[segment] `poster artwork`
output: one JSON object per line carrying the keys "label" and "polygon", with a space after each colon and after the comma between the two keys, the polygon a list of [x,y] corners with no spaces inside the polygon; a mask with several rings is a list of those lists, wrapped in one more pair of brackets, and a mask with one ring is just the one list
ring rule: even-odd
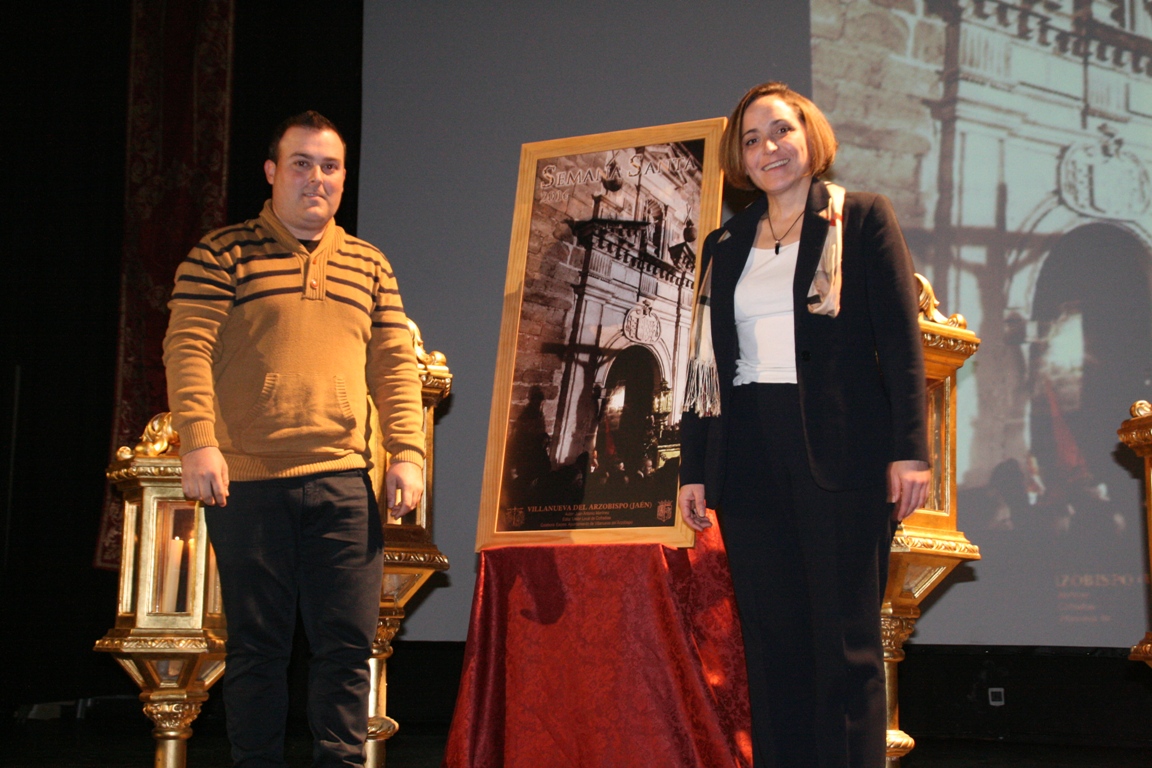
{"label": "poster artwork", "polygon": [[675,505],[680,457],[680,423],[704,196],[705,138],[647,143],[538,157],[534,161],[522,283],[513,354],[506,356],[502,337],[501,364],[511,367],[499,480],[493,534],[625,529],[673,531],[679,523]]}

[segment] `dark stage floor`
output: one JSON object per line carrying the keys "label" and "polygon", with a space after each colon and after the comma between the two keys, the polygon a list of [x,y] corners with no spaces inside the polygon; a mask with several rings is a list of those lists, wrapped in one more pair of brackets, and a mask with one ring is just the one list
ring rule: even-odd
{"label": "dark stage floor", "polygon": [[[52,720],[12,720],[0,723],[0,766],[48,768],[143,768],[152,764],[154,752],[149,723],[141,713],[131,711],[135,701],[98,701],[84,720],[76,720],[72,709],[64,708],[61,718]],[[1097,747],[1025,744],[921,738],[915,750],[902,761],[903,768],[1149,768],[1152,764],[1152,748]],[[387,745],[387,768],[439,768],[449,727],[442,723],[406,723]],[[188,746],[188,768],[217,768],[229,765],[228,748],[221,721],[209,712],[194,724],[195,733]],[[289,764],[303,768],[310,764],[310,741],[303,723],[294,723],[288,740]]]}
{"label": "dark stage floor", "polygon": [[[76,719],[74,707],[64,706],[59,719],[41,720],[13,718],[0,724],[0,766],[26,768],[143,768],[154,765],[155,743],[151,736],[151,723],[141,712],[135,697],[118,697],[94,700],[84,719]],[[448,724],[406,723],[388,743],[385,759],[389,768],[439,768],[447,736]],[[232,765],[219,703],[211,700],[201,715],[192,725],[194,733],[187,746],[188,768],[223,768]],[[286,756],[290,766],[304,768],[311,765],[311,741],[305,721],[295,719],[290,722]]]}

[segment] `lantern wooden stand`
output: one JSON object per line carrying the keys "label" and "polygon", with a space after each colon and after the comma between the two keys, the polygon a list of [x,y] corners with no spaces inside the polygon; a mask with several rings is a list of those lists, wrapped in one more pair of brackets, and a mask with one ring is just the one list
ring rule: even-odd
{"label": "lantern wooden stand", "polygon": [[[385,743],[399,728],[398,723],[387,715],[387,660],[392,654],[391,642],[399,630],[405,614],[404,606],[434,572],[449,568],[448,560],[432,542],[429,530],[429,511],[432,499],[434,460],[434,410],[450,392],[452,377],[442,353],[426,351],[417,325],[408,321],[413,336],[422,388],[425,436],[424,495],[410,522],[397,523],[390,521],[385,527],[384,569],[379,620],[370,663],[372,687],[369,709],[368,738],[366,744],[366,768],[383,768],[385,761]],[[391,504],[382,495],[386,461],[374,462],[372,479],[383,515]],[[374,429],[373,456],[384,456],[383,439],[379,429]]]}
{"label": "lantern wooden stand", "polygon": [[140,688],[145,714],[155,723],[156,768],[183,768],[186,764],[186,740],[193,734],[189,724],[197,717],[208,690],[223,674],[226,632],[216,568],[201,508],[183,497],[177,435],[171,430],[170,415],[166,413],[153,417],[136,448],[121,447],[107,474],[123,495],[122,558],[118,609],[114,628],[96,643],[95,650],[111,653]]}
{"label": "lantern wooden stand", "polygon": [[[1130,419],[1124,421],[1117,432],[1122,442],[1144,459],[1145,469],[1145,495],[1150,564],[1152,561],[1152,404],[1142,400],[1133,404],[1130,409]],[[1152,667],[1152,632],[1148,632],[1142,640],[1131,649],[1130,660],[1145,662]]]}
{"label": "lantern wooden stand", "polygon": [[897,665],[904,657],[903,644],[912,633],[924,598],[962,561],[979,559],[979,550],[957,529],[956,508],[956,372],[978,348],[979,340],[960,315],[944,316],[937,310],[938,304],[931,286],[922,276],[917,275],[921,287],[919,320],[925,356],[928,391],[928,428],[932,466],[932,479],[928,501],[900,525],[893,541],[887,586],[882,611],[882,627],[885,657],[888,723],[887,740],[887,767],[894,768],[914,746],[914,740],[899,728]]}

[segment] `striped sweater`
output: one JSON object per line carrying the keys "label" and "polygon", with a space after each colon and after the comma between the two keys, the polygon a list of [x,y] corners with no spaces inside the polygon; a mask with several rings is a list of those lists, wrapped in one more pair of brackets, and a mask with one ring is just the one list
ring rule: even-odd
{"label": "striped sweater", "polygon": [[170,408],[183,452],[218,445],[227,461],[231,480],[260,480],[366,467],[369,396],[379,411],[385,447],[395,461],[423,462],[422,404],[413,343],[391,266],[380,251],[330,221],[312,254],[276,218],[269,201],[258,218],[209,233],[194,247],[177,271],[164,350]]}

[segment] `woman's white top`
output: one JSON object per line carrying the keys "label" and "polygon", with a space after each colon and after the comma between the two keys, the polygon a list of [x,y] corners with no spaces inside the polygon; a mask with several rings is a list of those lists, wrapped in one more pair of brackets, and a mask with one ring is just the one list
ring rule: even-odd
{"label": "woman's white top", "polygon": [[734,384],[765,383],[797,383],[792,288],[799,246],[799,241],[781,247],[778,255],[773,248],[752,248],[734,294],[736,326],[739,348]]}

